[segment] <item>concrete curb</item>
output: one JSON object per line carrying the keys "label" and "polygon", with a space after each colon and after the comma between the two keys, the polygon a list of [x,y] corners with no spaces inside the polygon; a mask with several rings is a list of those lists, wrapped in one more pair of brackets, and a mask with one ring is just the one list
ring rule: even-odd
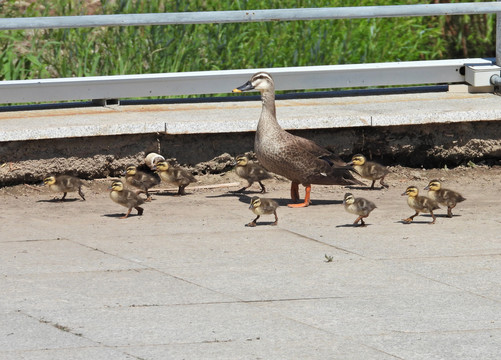
{"label": "concrete curb", "polygon": [[[124,105],[105,107],[87,107],[13,111],[0,112],[0,142],[99,136],[106,136],[157,133],[176,135],[183,134],[206,134],[248,132],[255,131],[261,107],[260,101],[237,101],[143,105]],[[500,97],[489,93],[478,94],[445,92],[422,93],[321,98],[309,98],[277,100],[277,116],[282,126],[287,129],[325,129],[370,126],[388,126],[499,120],[501,116]]]}

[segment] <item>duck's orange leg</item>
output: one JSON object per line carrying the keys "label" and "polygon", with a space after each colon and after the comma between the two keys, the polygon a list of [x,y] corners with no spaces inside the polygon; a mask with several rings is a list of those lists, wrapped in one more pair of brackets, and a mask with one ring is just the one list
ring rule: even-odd
{"label": "duck's orange leg", "polygon": [[299,184],[295,182],[292,182],[291,185],[291,198],[293,202],[297,202],[299,199]]}
{"label": "duck's orange leg", "polygon": [[295,204],[289,204],[288,207],[296,208],[299,207],[306,207],[310,205],[310,200],[311,186],[312,185],[309,184],[305,185],[305,198],[303,203]]}

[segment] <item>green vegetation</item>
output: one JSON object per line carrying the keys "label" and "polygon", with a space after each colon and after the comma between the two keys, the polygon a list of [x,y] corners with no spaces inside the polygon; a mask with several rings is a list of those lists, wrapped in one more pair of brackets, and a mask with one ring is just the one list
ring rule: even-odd
{"label": "green vegetation", "polygon": [[[354,63],[422,60],[450,58],[495,56],[495,16],[455,16],[451,17],[420,17],[376,19],[225,24],[130,27],[4,31],[0,31],[0,80],[30,79],[56,77],[112,75],[267,67],[299,66]],[[0,4],[0,13],[5,17],[25,17],[102,14],[172,12],[344,6],[353,3],[341,0],[229,0],[159,1],[120,0],[106,1],[49,0],[27,1],[2,0]],[[391,5],[421,3],[423,1],[360,0],[357,5]]]}

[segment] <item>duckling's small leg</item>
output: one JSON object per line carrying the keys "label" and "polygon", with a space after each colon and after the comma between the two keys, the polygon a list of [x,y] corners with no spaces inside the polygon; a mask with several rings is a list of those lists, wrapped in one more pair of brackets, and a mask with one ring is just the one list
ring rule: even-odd
{"label": "duckling's small leg", "polygon": [[288,207],[294,207],[292,208],[302,207],[306,207],[310,205],[310,198],[311,188],[311,184],[306,184],[305,187],[305,198],[303,203],[295,204],[288,204]]}
{"label": "duckling's small leg", "polygon": [[250,227],[254,227],[258,224],[256,222],[260,217],[260,215],[256,215],[258,216],[251,222],[245,225],[245,226]]}
{"label": "duckling's small leg", "polygon": [[258,182],[261,187],[261,192],[259,193],[263,194],[267,192],[266,191],[264,184],[260,181],[258,181]]}
{"label": "duckling's small leg", "polygon": [[67,194],[67,192],[64,192],[64,193],[61,199],[60,200],[60,201],[64,201]]}
{"label": "duckling's small leg", "polygon": [[180,185],[178,191],[177,195],[182,196],[182,195],[186,195],[186,194],[185,190],[184,190],[187,185]]}
{"label": "duckling's small leg", "polygon": [[129,208],[127,212],[124,216],[120,217],[120,219],[124,219],[128,217],[132,210],[132,208]]}
{"label": "duckling's small leg", "polygon": [[447,217],[451,218],[453,217],[452,210],[455,206],[456,205],[450,205],[449,207],[448,205],[447,213]]}
{"label": "duckling's small leg", "polygon": [[274,214],[275,218],[275,222],[270,225],[274,225],[273,226],[277,225],[278,221],[278,217],[275,209]]}
{"label": "duckling's small leg", "polygon": [[384,175],[380,180],[380,185],[381,183],[382,187],[387,188],[389,188],[389,185],[384,182],[384,179],[386,175]]}
{"label": "duckling's small leg", "polygon": [[242,192],[250,186],[246,186],[248,187],[243,187],[240,189],[232,192],[237,193],[238,193]]}
{"label": "duckling's small leg", "polygon": [[[141,216],[143,214],[144,210],[144,209],[138,206],[137,206],[134,208],[138,211],[138,215]],[[131,210],[130,208],[129,212],[129,214]]]}
{"label": "duckling's small leg", "polygon": [[404,221],[406,223],[411,223],[413,220],[415,216],[419,215],[419,213],[417,210],[416,213],[408,218],[406,219],[401,220]]}
{"label": "duckling's small leg", "polygon": [[435,224],[436,218],[434,214],[433,215],[433,211],[430,211],[430,213],[433,219],[434,220],[430,223],[428,224]]}
{"label": "duckling's small leg", "polygon": [[360,220],[360,223],[361,221],[360,226],[364,227],[362,226],[365,226],[365,224],[363,220],[363,217],[365,216],[361,215],[353,222],[353,225],[357,225]]}
{"label": "duckling's small leg", "polygon": [[151,202],[152,201],[152,197],[150,193],[149,193],[147,189],[143,192],[145,193],[147,198],[143,201],[147,202]]}
{"label": "duckling's small leg", "polygon": [[78,190],[78,192],[81,197],[84,201],[86,200],[83,193],[81,189],[81,185]]}
{"label": "duckling's small leg", "polygon": [[370,190],[374,190],[375,180],[373,180],[371,185]]}
{"label": "duckling's small leg", "polygon": [[293,202],[297,202],[299,199],[299,184],[294,182],[292,182],[291,185],[291,198]]}

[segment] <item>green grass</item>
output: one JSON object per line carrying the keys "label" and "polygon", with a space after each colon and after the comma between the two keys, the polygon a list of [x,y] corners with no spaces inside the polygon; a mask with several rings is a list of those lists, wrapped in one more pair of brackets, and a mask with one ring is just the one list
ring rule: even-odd
{"label": "green grass", "polygon": [[[378,19],[221,24],[65,29],[10,31],[0,31],[0,80],[29,79],[60,77],[177,72],[248,68],[423,60],[449,58],[495,56],[495,16],[457,16],[453,17],[421,17]],[[131,0],[101,1],[102,6],[89,7],[85,2],[73,0],[50,0],[35,1],[21,9],[14,0],[5,0],[0,3],[0,12],[5,17],[23,17],[67,15],[200,11],[343,6],[348,2],[340,0],[311,0],[281,1],[261,0],[147,1]],[[419,1],[361,0],[356,5],[386,5],[423,3]]]}

